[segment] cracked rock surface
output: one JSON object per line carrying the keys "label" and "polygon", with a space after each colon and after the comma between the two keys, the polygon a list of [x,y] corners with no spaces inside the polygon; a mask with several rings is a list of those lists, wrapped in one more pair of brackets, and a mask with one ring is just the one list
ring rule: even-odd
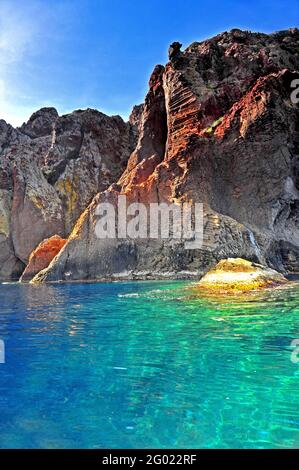
{"label": "cracked rock surface", "polygon": [[29,259],[30,254],[41,241],[55,234],[65,238],[69,235],[77,219],[98,192],[107,188],[122,174],[133,147],[130,124],[126,123],[118,116],[109,117],[95,110],[75,111],[70,114],[59,117],[55,108],[43,108],[31,116],[28,122],[15,129],[4,121],[0,120],[0,280],[18,279]]}
{"label": "cracked rock surface", "polygon": [[[255,33],[234,29],[201,42],[195,42],[184,50],[178,41],[169,47],[169,63],[155,66],[149,81],[149,89],[143,104],[134,107],[127,124],[118,116],[109,117],[90,108],[60,117],[54,108],[44,108],[34,113],[27,123],[16,129],[0,120],[0,280],[18,278],[27,264],[31,253],[41,241],[55,234],[68,240],[48,266],[35,276],[33,282],[79,279],[185,277],[198,277],[222,258],[239,257],[263,264],[282,272],[299,272],[299,106],[291,99],[292,83],[299,78],[299,30],[292,29],[271,34]],[[186,249],[183,240],[123,239],[97,239],[95,229],[98,219],[96,209],[99,202],[111,202],[117,210],[118,195],[127,195],[127,203],[142,202],[148,208],[151,202],[166,203],[203,202],[204,234],[202,248],[193,250]]]}
{"label": "cracked rock surface", "polygon": [[[299,78],[299,30],[293,29],[268,35],[235,29],[201,42],[194,42],[182,52],[180,43],[174,42],[169,49],[169,63],[156,66],[150,78],[149,89],[143,106],[135,110],[132,119],[137,144],[128,161],[127,167],[117,182],[98,194],[80,217],[66,244],[50,266],[36,275],[35,282],[71,279],[99,279],[107,277],[136,278],[198,276],[222,258],[240,257],[267,265],[282,272],[299,270],[299,106],[291,101],[292,81]],[[204,204],[204,241],[201,249],[187,251],[182,242],[175,240],[101,240],[94,235],[97,221],[96,207],[99,202],[108,201],[117,206],[117,197],[120,193],[126,195],[129,202],[142,202],[147,205],[153,202],[200,202]]]}

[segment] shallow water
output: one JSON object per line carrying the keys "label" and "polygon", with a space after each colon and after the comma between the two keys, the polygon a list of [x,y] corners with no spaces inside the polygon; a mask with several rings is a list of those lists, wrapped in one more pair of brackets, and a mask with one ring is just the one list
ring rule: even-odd
{"label": "shallow water", "polygon": [[291,341],[299,336],[298,282],[257,295],[251,295],[241,298],[199,299],[189,287],[189,282],[157,282],[94,284],[71,284],[32,286],[24,285],[0,285],[0,338],[6,342],[6,364],[0,364],[0,447],[19,448],[102,448],[166,447],[175,448],[272,448],[299,447],[299,364],[291,362]]}

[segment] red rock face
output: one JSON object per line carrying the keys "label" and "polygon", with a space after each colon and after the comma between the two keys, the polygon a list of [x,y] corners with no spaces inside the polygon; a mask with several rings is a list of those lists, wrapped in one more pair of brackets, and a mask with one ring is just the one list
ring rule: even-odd
{"label": "red rock face", "polygon": [[37,273],[46,268],[47,268],[53,259],[60,251],[66,243],[66,239],[63,239],[57,235],[55,235],[41,242],[37,247],[31,254],[29,258],[29,263],[24,271],[20,280],[24,282],[30,281]]}
{"label": "red rock face", "polygon": [[[299,31],[294,29],[269,35],[242,31],[235,29],[205,41],[193,43],[182,52],[180,43],[173,43],[169,50],[169,61],[165,67],[157,64],[149,80],[149,89],[144,105],[133,108],[128,126],[116,117],[108,118],[94,111],[76,112],[59,119],[53,110],[47,109],[44,119],[37,112],[21,131],[36,147],[36,155],[45,157],[44,176],[50,186],[40,188],[39,172],[30,165],[21,171],[17,169],[13,182],[15,189],[11,212],[12,244],[20,260],[25,261],[29,247],[21,236],[23,229],[27,230],[28,236],[40,236],[44,228],[60,227],[59,214],[63,214],[63,225],[70,230],[72,223],[78,219],[65,247],[42,277],[46,280],[64,279],[66,271],[70,279],[87,279],[106,276],[121,271],[173,272],[205,269],[211,263],[226,257],[245,257],[279,269],[299,270],[299,149],[298,106],[291,101],[291,81],[299,77]],[[204,244],[201,250],[189,252],[167,242],[162,243],[119,241],[109,243],[95,238],[96,204],[102,200],[116,201],[119,194],[128,195],[128,202],[168,202],[191,201],[204,203]],[[28,151],[28,144],[18,132],[13,133],[4,128],[0,137],[0,148],[7,135],[11,135],[10,156]],[[0,173],[3,189],[10,191],[5,172],[10,171],[9,165],[4,165]],[[35,221],[32,233],[24,222],[25,217]],[[127,151],[135,145],[124,171]],[[51,137],[47,135],[54,119],[55,129]],[[82,214],[93,195],[99,191],[98,195]],[[24,184],[23,176],[27,171],[30,176],[24,179],[32,184]],[[101,177],[97,179],[95,167],[99,167]],[[44,218],[44,223],[38,219],[38,214]],[[10,203],[3,197],[5,207]],[[42,208],[49,202],[46,212]]]}
{"label": "red rock face", "polygon": [[167,137],[167,118],[165,106],[165,100],[163,86],[163,78],[164,66],[156,66],[149,80],[149,91],[146,97],[140,118],[139,131],[139,137],[136,148],[130,156],[126,170],[120,179],[119,184],[126,186],[129,194],[131,184],[142,184],[152,172],[157,165],[163,160],[164,156]]}
{"label": "red rock face", "polygon": [[[250,93],[256,93],[255,88],[258,84],[260,78],[271,77],[283,70],[298,70],[298,29],[270,35],[233,30],[219,35],[209,40],[192,44],[182,53],[178,42],[170,47],[170,61],[164,69],[160,68],[160,75],[154,72],[150,81],[150,88],[147,99],[149,106],[144,108],[141,123],[140,139],[136,149],[131,157],[126,171],[120,181],[123,191],[134,199],[146,201],[169,200],[189,196],[180,190],[183,180],[193,179],[193,171],[188,170],[194,158],[198,162],[198,152],[196,148],[213,147],[215,138],[220,138],[223,132],[230,133],[234,128],[233,119],[242,107],[241,122],[238,137],[244,138],[248,125],[257,121],[267,106],[267,98],[275,79],[264,93],[261,89],[264,82],[260,82],[260,92],[254,104],[250,103]],[[152,151],[158,129],[162,128],[163,112],[159,122],[155,121],[156,111],[159,107],[158,100],[161,107],[165,105],[166,115],[167,135],[164,154],[162,158]],[[211,150],[205,148],[207,165],[212,169]],[[130,164],[136,157],[136,152],[139,156],[139,166]],[[196,188],[192,195],[202,197],[202,192]],[[152,104],[154,89],[160,90],[155,96],[155,107]],[[287,94],[291,90],[288,83],[286,89]],[[205,138],[207,142],[200,143],[200,138]],[[205,190],[211,190],[208,181]]]}
{"label": "red rock face", "polygon": [[[206,166],[210,169],[212,179],[216,177],[212,154],[215,138],[234,133],[235,137],[244,139],[249,126],[268,113],[270,125],[273,120],[273,129],[269,129],[269,135],[279,121],[271,117],[271,111],[268,99],[274,86],[273,97],[279,93],[290,94],[290,77],[284,84],[277,93],[275,89],[276,85],[275,74],[289,66],[296,69],[291,62],[299,59],[294,47],[298,40],[298,31],[288,33],[284,35],[270,36],[235,31],[231,33],[226,33],[203,43],[191,45],[184,53],[177,52],[165,69],[164,78],[164,85],[168,124],[167,146],[163,161],[154,171],[151,179],[155,180],[154,185],[149,180],[149,186],[158,186],[164,191],[168,181],[172,181],[172,191],[167,191],[169,197],[184,197],[187,193],[179,191],[182,179],[193,180],[194,165],[190,166],[193,160],[197,162],[200,149],[205,156]],[[293,46],[293,57],[286,53],[283,47],[284,43]],[[234,121],[239,113],[241,123],[238,133],[234,131],[235,126]],[[202,191],[197,186],[191,197],[202,198]],[[210,191],[209,181],[205,182],[205,192]],[[208,203],[214,195],[210,194],[206,199]],[[236,165],[242,166],[238,155]],[[208,142],[201,142],[201,137],[205,138]],[[284,112],[292,111],[285,106]],[[256,159],[258,148],[252,158]],[[174,174],[178,179],[173,180]],[[222,152],[221,147],[217,151]],[[262,89],[265,84],[266,90]]]}
{"label": "red rock face", "polygon": [[[193,43],[182,53],[179,42],[172,44],[169,51],[169,62],[165,67],[157,66],[150,79],[149,88],[137,128],[138,142],[125,171],[117,183],[97,196],[80,218],[65,248],[40,279],[46,280],[64,279],[66,270],[72,279],[104,277],[123,270],[138,275],[142,270],[150,273],[205,269],[209,264],[226,257],[241,257],[262,262],[278,269],[299,270],[299,187],[298,106],[291,101],[291,81],[299,77],[299,31],[294,29],[270,35],[233,30],[199,43]],[[106,242],[96,239],[94,233],[96,204],[102,200],[116,201],[117,194],[126,194],[131,202],[156,202],[191,201],[204,203],[204,244],[201,250],[187,251],[167,243],[135,242]],[[132,118],[136,124],[136,109]]]}

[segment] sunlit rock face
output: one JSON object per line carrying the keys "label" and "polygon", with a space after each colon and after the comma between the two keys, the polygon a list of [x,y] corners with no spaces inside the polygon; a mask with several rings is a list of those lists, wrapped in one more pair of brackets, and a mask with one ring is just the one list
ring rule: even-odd
{"label": "sunlit rock face", "polygon": [[37,247],[30,255],[28,264],[25,269],[19,281],[25,282],[29,281],[38,273],[42,270],[48,267],[53,258],[58,254],[65,244],[66,240],[57,235],[53,235],[53,236],[47,239],[42,241]]}
{"label": "sunlit rock face", "polygon": [[[98,195],[80,218],[64,249],[49,269],[42,273],[40,280],[67,279],[81,279],[100,278],[118,273],[132,278],[149,274],[170,276],[174,273],[188,272],[199,276],[219,260],[228,257],[241,257],[268,265],[281,271],[299,271],[299,187],[298,106],[290,99],[292,81],[299,78],[299,34],[297,29],[271,34],[252,33],[235,29],[198,43],[193,43],[182,52],[180,43],[173,43],[169,50],[169,62],[164,66],[156,66],[149,81],[149,89],[136,126],[136,108],[134,112],[135,133],[138,137],[136,148],[132,153],[125,171],[116,184]],[[96,205],[103,200],[116,204],[118,194],[125,194],[130,202],[174,202],[191,201],[204,203],[204,239],[202,249],[186,250],[181,243],[146,240],[100,240],[95,237]]]}
{"label": "sunlit rock face", "polygon": [[217,295],[220,294],[232,294],[242,292],[253,291],[276,286],[283,284],[287,282],[286,278],[280,273],[272,269],[240,258],[227,258],[229,259],[222,260],[206,274],[205,274],[196,287],[199,292],[206,292]]}
{"label": "sunlit rock face", "polygon": [[[200,276],[222,258],[241,257],[284,271],[299,271],[299,136],[298,132],[299,107],[291,98],[293,80],[299,79],[299,31],[293,29],[269,35],[234,29],[202,42],[194,42],[182,52],[180,43],[176,42],[169,47],[169,63],[155,67],[149,81],[149,89],[144,104],[134,107],[128,125],[118,117],[109,118],[93,110],[79,111],[61,117],[51,108],[35,113],[27,124],[16,130],[1,124],[0,215],[4,213],[2,242],[5,252],[5,272],[14,272],[28,262],[29,254],[41,240],[56,233],[63,237],[71,233],[63,250],[40,276],[40,280],[89,279],[119,275],[123,277],[166,276]],[[153,202],[199,202],[204,204],[204,239],[201,249],[187,250],[181,242],[170,240],[100,240],[95,235],[97,203],[107,200],[115,205],[120,194],[127,196],[127,202],[141,202],[147,205]]]}
{"label": "sunlit rock face", "polygon": [[125,168],[129,156],[135,145],[130,123],[126,123],[118,116],[109,117],[95,110],[76,111],[70,114],[59,117],[55,108],[43,108],[31,116],[28,122],[16,130],[4,121],[0,121],[0,280],[18,279],[29,259],[29,255],[41,241],[55,234],[65,237],[69,235],[77,219],[98,192],[108,188],[110,184],[119,178]]}

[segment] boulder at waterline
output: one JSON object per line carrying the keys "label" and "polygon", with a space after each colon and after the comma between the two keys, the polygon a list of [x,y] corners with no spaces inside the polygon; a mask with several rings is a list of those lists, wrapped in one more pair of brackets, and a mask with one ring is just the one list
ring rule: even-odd
{"label": "boulder at waterline", "polygon": [[249,291],[276,286],[287,282],[287,280],[281,273],[262,265],[240,258],[228,258],[222,260],[203,277],[198,284],[197,287],[204,290],[217,293],[232,293],[240,291]]}

